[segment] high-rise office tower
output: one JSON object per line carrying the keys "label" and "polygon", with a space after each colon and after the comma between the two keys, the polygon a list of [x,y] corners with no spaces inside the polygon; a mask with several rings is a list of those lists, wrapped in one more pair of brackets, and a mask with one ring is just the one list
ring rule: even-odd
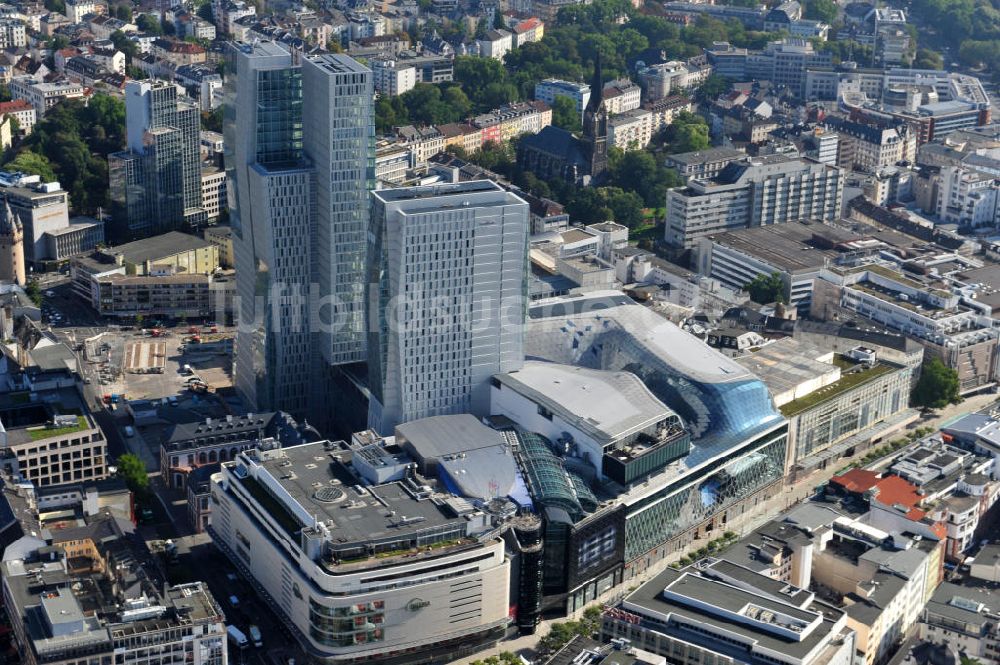
{"label": "high-rise office tower", "polygon": [[369,202],[368,193],[374,186],[374,139],[373,80],[371,70],[349,57],[342,55],[318,55],[302,61],[303,99],[303,151],[316,171],[316,232],[313,241],[313,279],[321,299],[314,313],[324,331],[316,334],[318,350],[326,363],[336,366],[365,360],[364,289]]}
{"label": "high-rise office tower", "polygon": [[488,415],[490,379],[494,374],[519,369],[524,361],[523,344],[527,270],[528,203],[490,181],[472,181],[452,184],[382,190],[372,193],[372,229],[369,235],[369,380],[371,391],[369,426],[389,434],[397,423],[430,416],[457,413]]}
{"label": "high-rise office tower", "polygon": [[125,87],[127,150],[109,155],[110,196],[116,207],[117,234],[126,237],[144,237],[182,228],[195,228],[206,223],[206,214],[202,207],[199,146],[200,116],[197,106],[177,99],[177,88],[173,83],[157,80],[129,81]]}
{"label": "high-rise office tower", "polygon": [[323,366],[364,360],[363,314],[365,238],[368,216],[367,189],[374,170],[371,72],[347,56],[323,55],[297,61],[284,47],[274,42],[234,45],[230,53],[233,75],[226,80],[225,154],[239,298],[235,385],[245,402],[259,410],[285,410],[301,416],[314,413],[322,396]]}

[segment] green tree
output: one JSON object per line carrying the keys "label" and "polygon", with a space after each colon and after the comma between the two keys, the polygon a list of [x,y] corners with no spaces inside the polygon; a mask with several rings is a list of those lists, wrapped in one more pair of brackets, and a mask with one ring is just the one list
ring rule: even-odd
{"label": "green tree", "polygon": [[65,1],[63,0],[45,0],[44,5],[50,12],[65,14],[66,10]]}
{"label": "green tree", "polygon": [[552,106],[552,124],[568,131],[577,132],[581,130],[582,125],[580,112],[578,111],[576,102],[570,97],[563,95],[559,95],[554,98]]}
{"label": "green tree", "polygon": [[55,181],[56,177],[52,165],[47,158],[30,150],[24,150],[16,154],[13,159],[4,165],[4,170],[8,171],[19,172],[41,176],[42,180],[48,182]]}
{"label": "green tree", "polygon": [[25,285],[24,289],[25,293],[32,302],[37,306],[41,306],[43,299],[42,291],[37,279],[32,279]]}
{"label": "green tree", "polygon": [[935,357],[924,363],[919,380],[913,390],[910,401],[916,406],[927,408],[941,408],[950,404],[957,404],[961,399],[959,392],[960,386],[957,371],[948,367],[938,358]]}
{"label": "green tree", "polygon": [[162,35],[164,32],[159,20],[153,16],[148,14],[140,14],[136,21],[136,24],[140,31],[146,33],[154,35]]}
{"label": "green tree", "polygon": [[487,169],[509,178],[514,170],[514,159],[513,148],[509,142],[501,143],[490,141],[483,145],[471,158],[473,162]]}
{"label": "green tree", "polygon": [[223,123],[224,111],[222,106],[209,112],[201,112],[201,125],[204,130],[221,133],[223,130]]}
{"label": "green tree", "polygon": [[944,66],[943,58],[940,53],[927,48],[918,48],[913,63],[913,67],[919,69],[925,69],[942,70]]}
{"label": "green tree", "polygon": [[405,125],[409,123],[408,111],[405,105],[399,97],[390,97],[382,95],[376,100],[375,107],[375,115],[376,131],[380,134],[387,134],[391,132],[393,127]]}
{"label": "green tree", "polygon": [[126,34],[117,29],[111,36],[111,40],[116,50],[121,51],[125,56],[127,65],[131,64],[133,60],[139,53],[138,44],[130,39]]}
{"label": "green tree", "polygon": [[804,17],[808,19],[821,21],[828,24],[832,24],[837,18],[838,14],[838,6],[834,0],[810,0],[805,4]]}
{"label": "green tree", "polygon": [[761,304],[766,304],[774,302],[785,302],[785,286],[780,274],[781,273],[775,272],[769,275],[762,273],[758,274],[754,279],[743,287],[750,295],[752,301]]}
{"label": "green tree", "polygon": [[[92,96],[87,104],[80,100],[66,100],[52,107],[19,146],[17,155],[10,161],[26,160],[26,164],[41,170],[47,162],[50,166],[50,172],[39,175],[53,175],[70,195],[73,208],[79,213],[92,214],[99,208],[107,205],[107,154],[122,149],[125,139],[124,101],[99,92]],[[26,151],[45,158],[44,163],[31,155],[20,157]]]}
{"label": "green tree", "polygon": [[150,485],[148,474],[144,464],[137,456],[131,453],[127,453],[118,458],[117,463],[117,476],[125,481],[129,489],[138,496],[142,497],[148,494]]}
{"label": "green tree", "polygon": [[731,86],[731,81],[727,77],[716,74],[712,74],[697,88],[696,95],[699,101],[706,102],[715,100],[721,95],[727,92]]}
{"label": "green tree", "polygon": [[0,83],[0,102],[7,102],[12,100],[12,96],[8,85],[4,83]]}
{"label": "green tree", "polygon": [[668,168],[651,153],[645,150],[633,150],[623,153],[615,150],[609,156],[609,183],[627,191],[634,191],[647,207],[658,207],[664,205],[667,189],[681,184],[676,172]]}
{"label": "green tree", "polygon": [[214,17],[212,9],[212,2],[205,2],[199,6],[196,13],[199,17],[209,22],[214,23]]}
{"label": "green tree", "polygon": [[132,21],[132,10],[130,6],[125,4],[121,4],[115,7],[115,17],[122,21],[129,23]]}
{"label": "green tree", "polygon": [[707,149],[710,144],[707,122],[700,116],[689,112],[681,112],[667,128],[665,134],[671,154],[682,153]]}

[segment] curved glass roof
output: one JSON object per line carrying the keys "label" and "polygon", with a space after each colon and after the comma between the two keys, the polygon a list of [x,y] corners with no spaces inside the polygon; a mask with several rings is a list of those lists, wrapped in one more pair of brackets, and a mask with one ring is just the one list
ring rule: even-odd
{"label": "curved glass roof", "polygon": [[517,430],[520,446],[519,456],[527,477],[528,485],[535,502],[547,507],[560,507],[576,519],[585,512],[578,499],[574,484],[564,467],[561,459],[552,452],[545,438],[533,433]]}
{"label": "curved glass roof", "polygon": [[654,395],[682,417],[697,444],[691,455],[713,455],[763,432],[784,420],[775,408],[765,384],[744,367],[710,347],[650,309],[625,298],[620,292],[608,291],[579,296],[549,299],[533,306],[525,343],[526,356],[532,358],[609,370],[626,370],[639,376]]}

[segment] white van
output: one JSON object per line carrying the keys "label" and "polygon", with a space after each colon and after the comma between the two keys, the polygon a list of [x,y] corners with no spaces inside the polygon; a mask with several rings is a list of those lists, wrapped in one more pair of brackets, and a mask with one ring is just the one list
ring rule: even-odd
{"label": "white van", "polygon": [[259,627],[255,625],[250,625],[248,628],[251,642],[253,643],[254,647],[258,648],[262,648],[262,636]]}
{"label": "white van", "polygon": [[227,626],[227,633],[230,640],[239,649],[244,649],[248,647],[249,643],[246,635],[235,626]]}

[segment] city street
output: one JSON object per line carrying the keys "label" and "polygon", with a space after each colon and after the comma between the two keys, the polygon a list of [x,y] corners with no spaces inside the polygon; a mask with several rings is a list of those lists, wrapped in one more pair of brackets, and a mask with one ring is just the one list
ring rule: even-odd
{"label": "city street", "polygon": [[[844,458],[830,468],[810,474],[760,506],[758,510],[743,523],[733,528],[742,537],[796,504],[809,499],[814,495],[816,487],[826,483],[844,467],[856,459],[864,457],[866,450],[851,458]],[[529,660],[533,660],[538,643],[550,629],[551,623],[566,621],[566,617],[550,621],[542,621],[534,635],[524,636],[517,635],[499,642],[497,646],[464,658],[453,661],[454,665],[468,665],[473,662],[504,651],[508,651],[522,655]],[[979,411],[997,401],[997,395],[991,393],[972,396],[955,405],[951,405],[939,410],[932,415],[914,422],[909,429],[926,428],[938,428],[963,415]],[[630,588],[642,583],[655,576],[662,567],[647,571],[626,583]],[[892,460],[904,453],[908,447],[904,447],[891,456],[878,461],[868,468],[878,469],[888,465]],[[709,538],[693,541],[687,551],[692,551],[706,545]]]}

